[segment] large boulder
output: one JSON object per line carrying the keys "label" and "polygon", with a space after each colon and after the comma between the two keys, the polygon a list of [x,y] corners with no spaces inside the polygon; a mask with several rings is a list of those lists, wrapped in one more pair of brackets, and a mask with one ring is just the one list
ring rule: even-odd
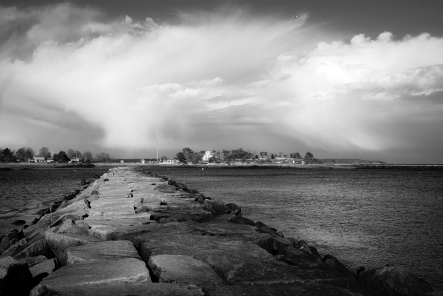
{"label": "large boulder", "polygon": [[205,199],[203,203],[204,208],[209,211],[213,213],[215,215],[223,215],[229,213],[230,213],[230,208],[225,205],[221,203],[206,199]]}
{"label": "large boulder", "polygon": [[[180,255],[189,256],[205,262],[211,266],[222,279],[225,283],[232,284],[260,285],[284,283],[293,283],[301,279],[300,275],[303,275],[303,271],[300,271],[295,268],[277,260],[269,253],[255,244],[242,239],[240,235],[210,236],[202,235],[198,232],[188,233],[179,227],[169,229],[165,228],[142,235],[135,238],[135,243],[139,250],[144,260],[148,263],[151,256],[164,255]],[[313,276],[312,280],[317,279]]]}
{"label": "large boulder", "polygon": [[385,266],[374,269],[370,269],[359,275],[358,282],[363,288],[365,292],[364,294],[370,296],[382,295],[389,296],[419,296],[432,291],[431,286],[425,281],[412,274],[403,268],[394,266]]}
{"label": "large boulder", "polygon": [[30,257],[26,257],[21,259],[17,259],[18,262],[27,264],[29,268],[30,267],[31,267],[38,264],[48,260],[48,258],[42,255],[38,255],[40,256]]}
{"label": "large boulder", "polygon": [[202,222],[209,221],[213,218],[213,214],[209,211],[198,208],[193,209],[189,209],[169,210],[157,210],[151,214],[151,219],[156,221],[159,223],[165,223],[176,222],[191,221]]}
{"label": "large boulder", "polygon": [[151,282],[148,270],[143,261],[132,258],[127,259],[104,261],[98,261],[85,264],[75,264],[63,267],[52,273],[36,286],[30,293],[31,296],[37,296],[44,295],[51,292],[56,292],[59,290],[68,291],[87,286],[91,290],[102,285],[138,283],[143,282]]}
{"label": "large boulder", "polygon": [[193,284],[201,288],[205,291],[208,289],[213,288],[222,284],[222,280],[212,268],[205,262],[189,256],[177,255],[158,255],[150,257],[148,264],[154,274],[159,280],[159,282],[168,283]]}
{"label": "large boulder", "polygon": [[66,261],[67,265],[79,263],[83,263],[96,261],[107,260],[119,260],[127,258],[133,258],[141,260],[141,258],[132,243],[132,242],[124,240],[119,240],[117,241],[108,241],[82,245],[68,248],[66,252]]}
{"label": "large boulder", "polygon": [[36,290],[31,293],[31,296],[55,295],[62,296],[111,296],[127,296],[131,295],[144,296],[203,296],[204,294],[201,289],[194,285],[183,285],[164,283],[156,283],[154,284],[146,282],[140,283],[115,283],[103,285],[64,286],[53,286],[40,288],[40,292]]}
{"label": "large boulder", "polygon": [[349,267],[348,267],[337,259],[337,258],[331,255],[327,255],[323,257],[323,262],[330,267],[334,269],[340,273],[349,280],[349,283],[351,287],[355,287],[357,284],[357,278],[355,274],[351,271]]}
{"label": "large boulder", "polygon": [[39,276],[43,277],[52,273],[57,267],[57,262],[56,258],[51,258],[53,259],[50,259],[35,265],[29,268],[29,270],[34,278],[38,276]]}
{"label": "large boulder", "polygon": [[19,232],[19,231],[15,229],[13,230],[2,238],[0,242],[0,253],[4,252],[5,251],[13,245],[17,243],[19,241],[24,238],[23,233]]}
{"label": "large boulder", "polygon": [[13,256],[14,258],[19,259],[29,257],[35,257],[40,255],[48,257],[50,257],[53,255],[48,246],[44,237],[40,239],[34,240],[30,242],[24,246],[23,250],[21,250]]}
{"label": "large boulder", "polygon": [[15,254],[21,250],[27,243],[27,240],[24,238],[20,240],[13,245],[11,245],[8,249],[3,252],[1,256],[2,258],[4,257],[11,256]]}
{"label": "large boulder", "polygon": [[32,286],[32,277],[31,273],[27,264],[22,262],[17,261],[11,257],[6,257],[1,259],[0,260],[0,295],[15,295],[19,296],[24,295],[28,295],[30,290]]}
{"label": "large boulder", "polygon": [[[63,233],[63,234],[47,231],[45,237],[47,244],[49,248],[63,266],[66,265],[66,250],[70,247],[72,247],[87,244],[91,242],[97,242],[102,240],[88,236],[80,231],[76,233],[72,231],[68,233]],[[77,228],[72,227],[74,231]]]}

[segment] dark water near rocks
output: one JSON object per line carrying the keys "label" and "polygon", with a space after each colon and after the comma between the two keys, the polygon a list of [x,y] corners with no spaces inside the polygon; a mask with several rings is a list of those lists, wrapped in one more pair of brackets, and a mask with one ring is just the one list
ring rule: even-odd
{"label": "dark water near rocks", "polygon": [[280,169],[208,168],[203,171],[199,168],[153,168],[149,171],[166,175],[195,189],[212,198],[239,204],[245,216],[256,221],[261,221],[282,231],[286,237],[293,237],[304,240],[318,248],[321,254],[332,254],[355,270],[358,266],[377,267],[390,263],[407,268],[415,274],[424,278],[439,290],[443,290],[443,170],[382,170],[312,169]]}
{"label": "dark water near rocks", "polygon": [[40,216],[35,214],[43,208],[47,208],[52,201],[58,200],[62,199],[65,193],[69,193],[81,188],[81,179],[92,179],[94,175],[101,175],[106,172],[109,168],[75,169],[69,168],[49,168],[40,168],[29,170],[22,170],[18,169],[10,170],[0,170],[0,235],[7,233],[14,228],[21,229],[21,228],[10,223],[20,219],[29,223],[35,218]]}

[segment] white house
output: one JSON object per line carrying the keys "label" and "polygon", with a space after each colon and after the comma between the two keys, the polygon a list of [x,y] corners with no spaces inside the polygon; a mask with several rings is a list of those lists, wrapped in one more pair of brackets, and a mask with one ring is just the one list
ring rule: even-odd
{"label": "white house", "polygon": [[32,160],[29,161],[32,162],[41,163],[46,161],[45,158],[46,157],[34,156]]}
{"label": "white house", "polygon": [[206,151],[204,155],[202,157],[202,161],[208,162],[210,158],[214,156],[211,151]]}
{"label": "white house", "polygon": [[73,158],[68,162],[71,163],[80,163],[81,162],[80,158],[75,157]]}

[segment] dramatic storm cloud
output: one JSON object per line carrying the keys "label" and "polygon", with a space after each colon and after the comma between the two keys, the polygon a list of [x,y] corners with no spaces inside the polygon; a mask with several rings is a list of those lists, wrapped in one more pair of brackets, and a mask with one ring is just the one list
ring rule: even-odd
{"label": "dramatic storm cloud", "polygon": [[441,162],[443,116],[443,39],[425,34],[395,38],[390,32],[382,32],[374,40],[359,34],[349,40],[339,38],[337,33],[322,32],[319,26],[309,24],[308,13],[295,18],[251,14],[246,8],[224,7],[208,12],[197,11],[179,13],[175,21],[155,23],[150,17],[140,23],[129,16],[112,19],[106,18],[97,10],[65,4],[32,9],[0,8],[0,146],[26,146],[72,148],[88,150],[110,150],[136,154],[154,150],[157,144],[172,155],[188,145],[196,150],[244,148],[259,151],[316,151],[319,158],[350,156],[395,161]]}

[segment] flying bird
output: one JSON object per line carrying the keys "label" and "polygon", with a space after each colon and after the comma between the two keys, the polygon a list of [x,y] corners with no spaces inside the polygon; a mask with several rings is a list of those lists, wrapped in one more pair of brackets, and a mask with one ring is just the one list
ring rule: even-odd
{"label": "flying bird", "polygon": [[295,17],[295,18],[299,18],[301,16],[298,15],[296,16]]}

